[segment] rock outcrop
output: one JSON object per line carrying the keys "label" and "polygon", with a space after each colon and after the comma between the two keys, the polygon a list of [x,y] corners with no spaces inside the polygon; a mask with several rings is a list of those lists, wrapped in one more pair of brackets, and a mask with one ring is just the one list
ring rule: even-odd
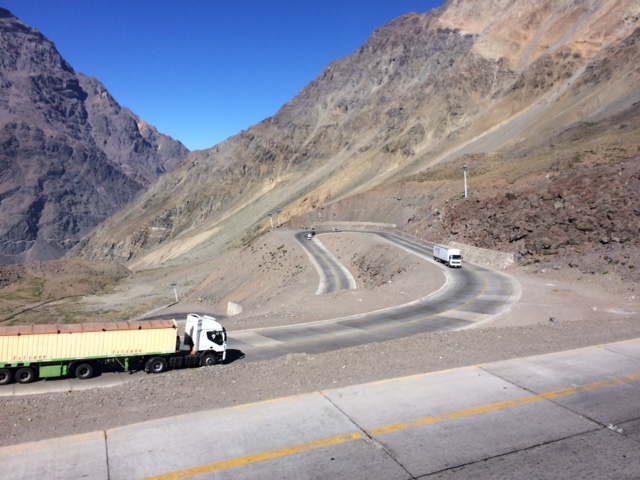
{"label": "rock outcrop", "polygon": [[148,188],[163,174],[170,170],[189,152],[182,144],[158,132],[127,109],[120,106],[99,81],[76,72],[58,53],[53,43],[36,30],[25,25],[9,12],[0,8],[0,263],[15,263],[60,258],[95,226],[131,202],[135,197]]}

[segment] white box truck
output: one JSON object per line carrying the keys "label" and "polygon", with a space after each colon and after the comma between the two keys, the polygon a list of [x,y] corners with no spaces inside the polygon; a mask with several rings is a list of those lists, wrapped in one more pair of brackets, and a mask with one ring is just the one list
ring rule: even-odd
{"label": "white box truck", "polygon": [[462,257],[459,249],[456,249],[444,246],[434,244],[433,249],[433,256],[434,260],[438,261],[452,268],[461,268],[462,264]]}

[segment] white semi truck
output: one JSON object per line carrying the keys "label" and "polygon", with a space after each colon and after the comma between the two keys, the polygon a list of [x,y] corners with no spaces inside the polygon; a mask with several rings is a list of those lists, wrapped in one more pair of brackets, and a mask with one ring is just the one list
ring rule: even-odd
{"label": "white semi truck", "polygon": [[160,373],[168,369],[213,365],[225,359],[227,334],[223,326],[212,317],[204,315],[189,314],[186,319],[184,339],[177,335],[178,326],[175,320],[147,320],[107,323],[28,325],[0,326],[0,385],[16,382],[28,383],[38,378],[52,378],[70,375],[80,379],[90,378],[100,369],[108,369],[129,371],[144,370],[148,373]]}
{"label": "white semi truck", "polygon": [[433,249],[433,256],[434,260],[441,262],[450,267],[461,268],[462,264],[462,257],[459,249],[456,249],[444,246],[434,244]]}

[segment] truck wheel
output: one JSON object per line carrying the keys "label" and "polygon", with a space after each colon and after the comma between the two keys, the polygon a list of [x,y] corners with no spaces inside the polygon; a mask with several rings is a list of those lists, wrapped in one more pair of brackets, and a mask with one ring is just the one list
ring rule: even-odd
{"label": "truck wheel", "polygon": [[15,377],[16,381],[21,384],[26,384],[32,382],[35,378],[35,373],[33,369],[28,367],[24,367],[17,370]]}
{"label": "truck wheel", "polygon": [[161,357],[155,357],[147,361],[145,369],[148,373],[153,373],[155,374],[164,372],[167,368],[167,363],[165,359]]}
{"label": "truck wheel", "polygon": [[212,366],[216,364],[217,362],[217,356],[212,353],[208,353],[203,355],[200,362],[201,366]]}
{"label": "truck wheel", "polygon": [[12,379],[11,371],[8,369],[6,369],[2,368],[4,369],[0,369],[0,385],[6,385],[10,383],[11,383]]}
{"label": "truck wheel", "polygon": [[93,375],[93,366],[89,363],[80,363],[75,368],[75,377],[78,379],[83,380],[91,378]]}

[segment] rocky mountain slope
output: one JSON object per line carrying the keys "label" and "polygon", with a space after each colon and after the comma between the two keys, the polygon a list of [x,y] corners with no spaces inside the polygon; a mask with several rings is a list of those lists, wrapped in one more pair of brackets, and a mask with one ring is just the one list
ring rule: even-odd
{"label": "rocky mountain slope", "polygon": [[[639,153],[637,107],[640,97],[638,50],[640,4],[626,0],[547,0],[543,4],[514,0],[493,0],[481,9],[468,0],[452,0],[436,11],[404,16],[375,31],[370,39],[349,57],[337,60],[274,116],[207,151],[196,152],[127,209],[114,216],[82,241],[73,254],[95,260],[126,262],[133,269],[203,262],[202,258],[214,258],[226,248],[246,244],[270,226],[266,214],[281,210],[281,220],[297,227],[328,220],[390,222],[413,234],[439,241],[462,240],[473,245],[514,251],[522,262],[549,261],[549,256],[570,249],[579,255],[589,246],[636,246],[638,190],[634,169]],[[461,203],[462,163],[468,164],[473,202]],[[606,179],[617,179],[617,190],[601,195],[610,183]],[[585,194],[598,178],[604,179],[592,193]]]}
{"label": "rocky mountain slope", "polygon": [[0,9],[0,263],[15,263],[59,258],[95,226],[125,206],[156,181],[159,176],[172,169],[189,152],[182,144],[158,132],[127,109],[120,106],[99,81],[76,72],[60,55],[53,44],[35,29],[26,26],[8,11]]}

